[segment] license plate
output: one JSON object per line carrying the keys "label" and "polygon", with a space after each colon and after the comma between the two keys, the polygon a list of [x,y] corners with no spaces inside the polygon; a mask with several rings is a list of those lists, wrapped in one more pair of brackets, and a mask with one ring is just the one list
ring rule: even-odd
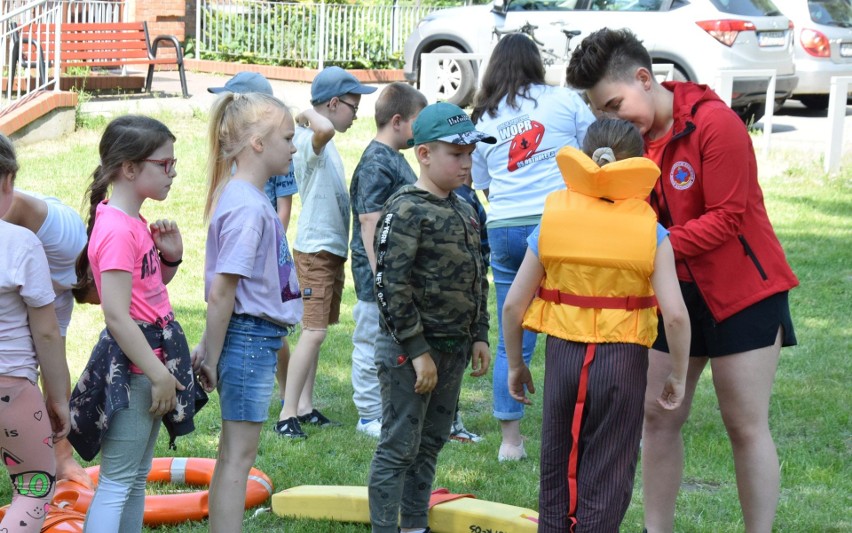
{"label": "license plate", "polygon": [[840,49],[840,55],[843,57],[852,57],[852,43],[842,43]]}
{"label": "license plate", "polygon": [[758,43],[760,47],[779,46],[784,46],[786,43],[786,32],[782,31],[767,31],[758,33]]}

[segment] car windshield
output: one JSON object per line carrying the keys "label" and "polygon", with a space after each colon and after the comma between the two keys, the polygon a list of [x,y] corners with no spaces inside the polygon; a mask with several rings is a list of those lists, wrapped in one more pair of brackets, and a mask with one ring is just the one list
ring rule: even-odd
{"label": "car windshield", "polygon": [[663,0],[590,0],[588,9],[594,11],[659,11],[663,3]]}
{"label": "car windshield", "polygon": [[574,10],[578,0],[516,0],[507,3],[506,11],[569,11]]}
{"label": "car windshield", "polygon": [[812,0],[808,2],[810,15],[812,21],[819,24],[846,27],[852,27],[852,7],[847,0]]}
{"label": "car windshield", "polygon": [[719,10],[725,13],[744,16],[777,16],[782,14],[771,0],[711,0],[712,4]]}

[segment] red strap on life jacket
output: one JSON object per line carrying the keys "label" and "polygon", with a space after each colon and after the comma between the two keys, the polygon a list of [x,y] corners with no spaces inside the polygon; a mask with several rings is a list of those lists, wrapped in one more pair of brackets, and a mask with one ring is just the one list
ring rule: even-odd
{"label": "red strap on life jacket", "polygon": [[577,481],[579,450],[579,441],[583,414],[588,386],[589,368],[595,358],[596,344],[587,344],[585,356],[581,370],[576,403],[575,404],[571,430],[572,444],[568,462],[568,469],[569,503],[568,516],[570,524],[569,529],[570,533],[574,533],[577,523],[576,514],[578,499],[578,485]]}
{"label": "red strap on life jacket", "polygon": [[606,309],[635,310],[656,307],[657,301],[655,296],[631,296],[623,297],[583,296],[562,292],[556,289],[546,289],[540,287],[537,293],[538,297],[545,301],[556,303],[571,305],[576,307],[598,309]]}

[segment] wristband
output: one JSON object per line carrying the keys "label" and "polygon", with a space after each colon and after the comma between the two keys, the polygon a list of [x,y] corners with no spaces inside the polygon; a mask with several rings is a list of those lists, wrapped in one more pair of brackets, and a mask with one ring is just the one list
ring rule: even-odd
{"label": "wristband", "polygon": [[158,252],[159,257],[162,264],[169,267],[178,267],[182,262],[182,258],[177,260],[178,261],[170,261],[166,260],[161,252]]}

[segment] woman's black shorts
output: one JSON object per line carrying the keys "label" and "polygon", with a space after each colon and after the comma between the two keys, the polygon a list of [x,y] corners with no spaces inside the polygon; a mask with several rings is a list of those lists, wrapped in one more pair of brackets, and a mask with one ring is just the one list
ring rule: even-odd
{"label": "woman's black shorts", "polygon": [[[720,322],[714,320],[695,283],[681,281],[680,285],[684,300],[690,316],[692,339],[691,337],[690,357],[716,357],[744,352],[765,347],[774,344],[779,327],[782,328],[782,346],[792,346],[797,344],[789,307],[787,291],[775,294],[744,309]],[[668,353],[669,349],[667,343],[662,318],[658,325],[658,336],[652,349]]]}

